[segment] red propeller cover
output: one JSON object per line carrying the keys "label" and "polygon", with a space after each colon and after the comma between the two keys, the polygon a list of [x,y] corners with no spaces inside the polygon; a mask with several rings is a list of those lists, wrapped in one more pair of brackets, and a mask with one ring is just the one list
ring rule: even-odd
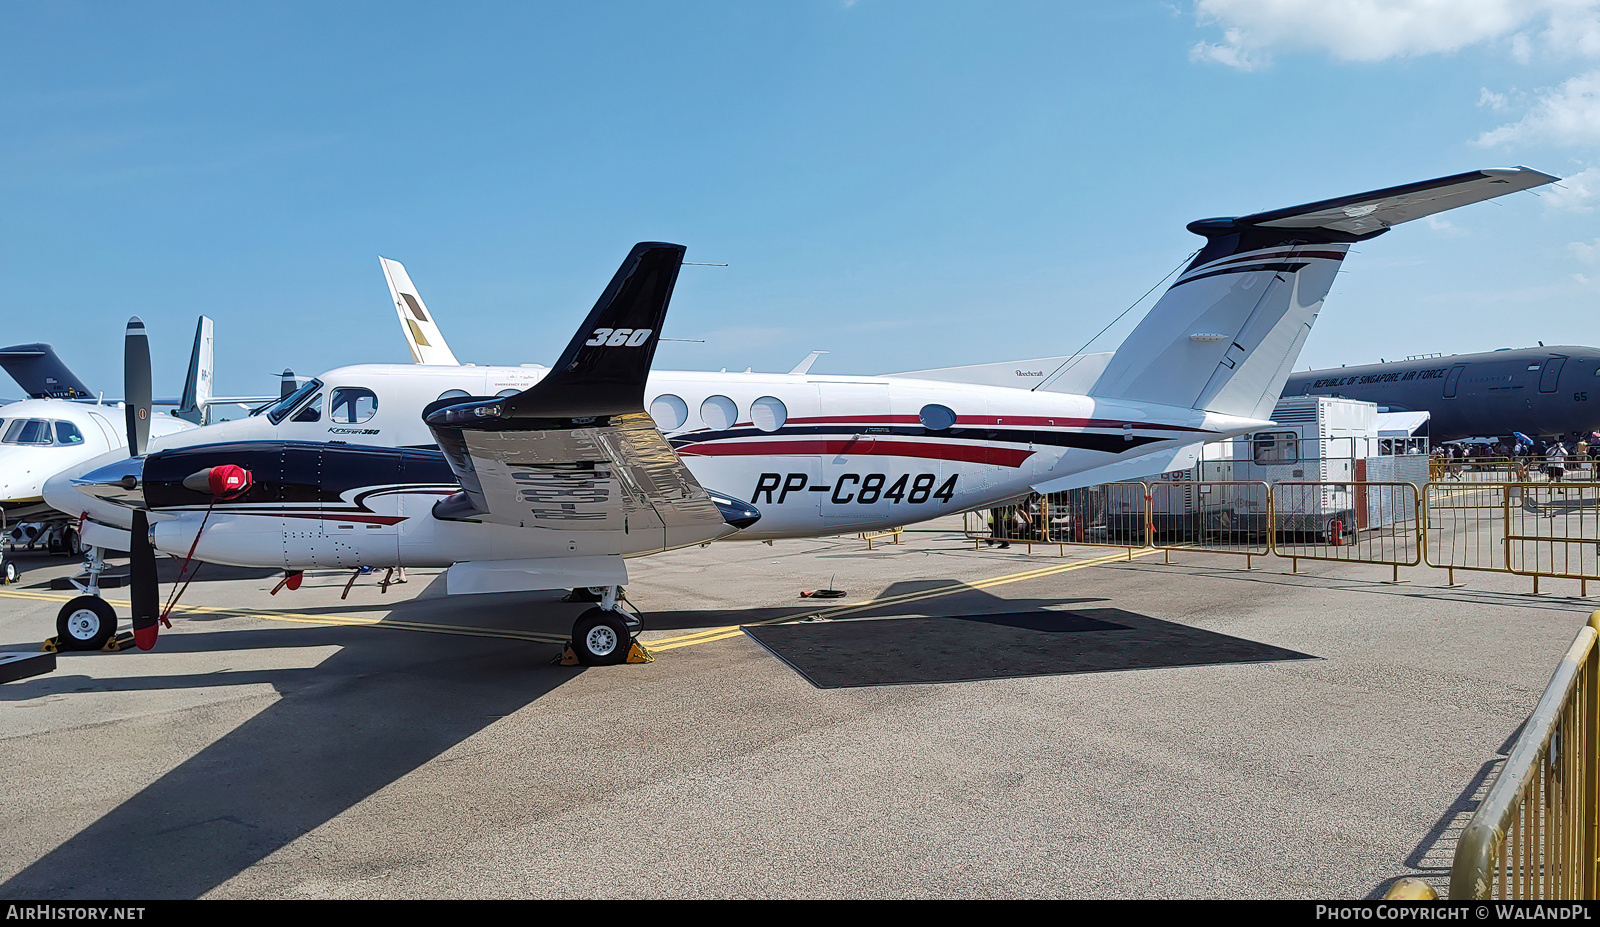
{"label": "red propeller cover", "polygon": [[220,499],[236,496],[248,490],[252,484],[252,477],[249,471],[237,465],[221,465],[211,468],[208,478],[209,489],[213,496]]}

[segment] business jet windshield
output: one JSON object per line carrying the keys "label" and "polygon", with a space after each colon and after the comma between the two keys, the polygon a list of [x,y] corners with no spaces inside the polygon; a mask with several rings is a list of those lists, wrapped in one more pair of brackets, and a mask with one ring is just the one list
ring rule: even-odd
{"label": "business jet windshield", "polygon": [[38,419],[14,419],[8,425],[0,421],[0,444],[38,446],[75,446],[84,444],[84,438],[78,427],[69,422]]}

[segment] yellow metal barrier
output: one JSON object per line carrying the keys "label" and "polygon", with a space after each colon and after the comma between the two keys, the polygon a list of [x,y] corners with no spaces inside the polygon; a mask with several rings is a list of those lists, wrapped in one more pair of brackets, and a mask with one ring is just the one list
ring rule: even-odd
{"label": "yellow metal barrier", "polygon": [[1050,540],[1048,528],[1049,509],[1047,500],[1041,498],[1010,503],[964,513],[963,532],[968,540],[974,541],[975,549],[985,544],[1008,548],[1013,544],[1024,545],[1030,554],[1034,544],[1055,543],[1059,554],[1064,555],[1064,544]]}
{"label": "yellow metal barrier", "polygon": [[1270,551],[1271,519],[1271,488],[1263,481],[1184,481],[1151,482],[1147,492],[1149,544],[1158,549],[1189,550],[1265,557]]}
{"label": "yellow metal barrier", "polygon": [[1261,481],[1192,480],[1112,483],[1038,497],[966,514],[965,533],[976,544],[1052,544],[1062,556],[1067,545],[1188,550],[1286,558],[1297,572],[1300,559],[1391,565],[1399,581],[1399,567],[1423,564],[1448,571],[1448,584],[1456,585],[1455,570],[1504,572],[1532,577],[1536,594],[1541,578],[1579,579],[1581,595],[1587,595],[1587,581],[1600,578],[1600,482],[1448,480],[1421,485],[1403,481]]}
{"label": "yellow metal barrier", "polygon": [[1505,503],[1509,496],[1507,484],[1458,483],[1447,481],[1442,483],[1430,483],[1424,487],[1424,508],[1426,522],[1424,562],[1429,566],[1449,570],[1449,583],[1455,584],[1454,570],[1509,572],[1505,559]]}
{"label": "yellow metal barrier", "polygon": [[1449,897],[1453,900],[1502,898],[1517,899],[1595,899],[1597,882],[1597,829],[1600,825],[1600,740],[1596,736],[1600,715],[1600,614],[1598,610],[1579,632],[1533,712],[1489,792],[1461,835],[1452,866]]}
{"label": "yellow metal barrier", "polygon": [[1397,581],[1399,566],[1414,566],[1422,562],[1424,542],[1424,516],[1417,487],[1409,482],[1281,482],[1273,485],[1270,497],[1274,555],[1294,560],[1296,570],[1300,559],[1325,560],[1381,564],[1394,566]]}
{"label": "yellow metal barrier", "polygon": [[1524,575],[1578,579],[1586,582],[1590,579],[1600,579],[1600,483],[1545,482],[1508,484],[1502,499],[1502,531],[1507,571]]}

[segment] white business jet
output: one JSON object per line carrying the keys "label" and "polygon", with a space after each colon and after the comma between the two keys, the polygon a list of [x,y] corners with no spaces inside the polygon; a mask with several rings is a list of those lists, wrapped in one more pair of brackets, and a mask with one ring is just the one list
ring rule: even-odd
{"label": "white business jet", "polygon": [[[617,605],[629,558],[726,538],[765,539],[832,534],[900,525],[1000,503],[1030,490],[1053,491],[1159,473],[1187,463],[1200,442],[1262,430],[1350,245],[1382,234],[1395,224],[1551,182],[1551,175],[1518,167],[1477,171],[1275,211],[1189,223],[1206,243],[1082,394],[933,379],[649,371],[684,251],[678,244],[643,243],[634,248],[553,367],[349,367],[331,371],[259,416],[184,436],[208,442],[111,463],[72,481],[51,481],[45,497],[66,507],[82,504],[99,523],[131,525],[134,635],[142,649],[156,640],[154,551],[229,564],[287,569],[447,565],[450,594],[600,586],[602,601],[574,623],[572,646],[582,663],[621,661],[639,624]],[[98,598],[84,595],[62,610],[63,644],[98,647],[114,630],[116,615]]]}
{"label": "white business jet", "polygon": [[[81,551],[76,518],[48,506],[43,497],[43,485],[50,477],[126,447],[127,415],[135,413],[122,402],[91,399],[89,389],[60,361],[49,344],[29,344],[0,349],[0,362],[31,398],[0,407],[0,510],[3,514],[11,544],[42,545],[51,552],[76,555]],[[164,437],[195,428],[211,401],[212,320],[200,317],[183,398],[164,403],[177,406],[171,415],[156,416],[148,421],[151,436]],[[15,561],[7,561],[0,579],[15,582]]]}

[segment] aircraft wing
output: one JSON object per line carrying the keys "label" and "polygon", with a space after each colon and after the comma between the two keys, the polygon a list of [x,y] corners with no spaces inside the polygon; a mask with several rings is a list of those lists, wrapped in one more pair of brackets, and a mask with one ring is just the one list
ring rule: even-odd
{"label": "aircraft wing", "polygon": [[379,257],[399,317],[402,329],[415,363],[421,365],[460,366],[426,307],[403,266],[398,262]]}
{"label": "aircraft wing", "polygon": [[[661,243],[637,244],[549,375],[526,391],[503,399],[445,400],[425,408],[424,417],[463,489],[436,506],[435,516],[558,531],[562,538],[585,536],[584,549],[607,548],[614,554],[664,549],[707,541],[733,533],[741,514],[759,517],[748,505],[724,499],[727,513],[698,482],[655,426],[644,407],[644,386],[685,248]],[[591,532],[610,532],[609,539],[599,542]]]}
{"label": "aircraft wing", "polygon": [[1553,182],[1559,178],[1525,167],[1481,170],[1232,219],[1236,227],[1257,226],[1288,228],[1322,228],[1363,236],[1383,231],[1392,226],[1491,198]]}

